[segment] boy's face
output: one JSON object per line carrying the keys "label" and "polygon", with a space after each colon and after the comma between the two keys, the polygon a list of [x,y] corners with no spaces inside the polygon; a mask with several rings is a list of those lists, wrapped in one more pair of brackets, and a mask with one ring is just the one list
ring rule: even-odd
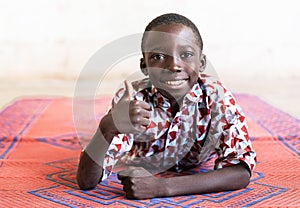
{"label": "boy's face", "polygon": [[197,81],[200,70],[204,70],[206,62],[205,57],[201,52],[197,39],[191,28],[181,24],[172,24],[170,25],[160,25],[152,29],[147,35],[144,44],[143,57],[141,67],[143,64],[142,70],[144,74],[148,74],[152,83],[166,98],[179,100],[184,97],[190,90]]}

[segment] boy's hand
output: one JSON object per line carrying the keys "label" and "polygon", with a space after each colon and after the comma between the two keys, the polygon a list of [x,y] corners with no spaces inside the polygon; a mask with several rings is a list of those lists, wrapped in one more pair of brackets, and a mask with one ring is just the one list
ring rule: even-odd
{"label": "boy's hand", "polygon": [[145,131],[147,126],[150,124],[150,119],[151,109],[149,104],[143,101],[134,100],[132,96],[134,90],[131,84],[126,79],[124,82],[125,86],[125,90],[124,94],[117,104],[113,107],[112,112],[113,121],[119,133],[141,133]]}
{"label": "boy's hand", "polygon": [[163,196],[164,195],[162,191],[164,187],[161,183],[161,179],[154,176],[142,167],[129,167],[128,169],[120,171],[118,174],[118,179],[121,180],[121,184],[123,185],[123,190],[125,191],[126,195],[127,198],[144,199]]}

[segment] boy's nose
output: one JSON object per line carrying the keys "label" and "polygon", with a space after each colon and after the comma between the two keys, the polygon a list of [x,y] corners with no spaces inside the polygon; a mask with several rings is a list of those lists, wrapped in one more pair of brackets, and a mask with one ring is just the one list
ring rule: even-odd
{"label": "boy's nose", "polygon": [[180,61],[177,57],[171,56],[170,55],[169,60],[168,69],[172,72],[180,72],[182,71],[182,67],[181,66]]}

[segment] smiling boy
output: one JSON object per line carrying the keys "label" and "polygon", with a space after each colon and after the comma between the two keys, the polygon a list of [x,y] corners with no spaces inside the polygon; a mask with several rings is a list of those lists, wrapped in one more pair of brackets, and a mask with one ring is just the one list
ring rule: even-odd
{"label": "smiling boy", "polygon": [[[125,82],[125,86],[118,91],[113,101],[111,110],[102,118],[97,132],[81,156],[77,174],[77,181],[81,189],[91,189],[111,174],[113,168],[119,159],[130,168],[120,171],[118,175],[128,198],[146,199],[156,197],[206,193],[239,189],[247,186],[255,164],[256,156],[250,141],[245,117],[232,94],[216,79],[202,73],[205,69],[206,63],[206,56],[202,53],[203,47],[203,42],[197,27],[186,17],[176,14],[164,14],[152,20],[146,28],[142,41],[142,49],[143,57],[140,64],[142,72],[147,78],[131,83]],[[215,162],[215,170],[204,173],[167,178],[157,178],[155,174],[169,169],[179,172],[199,166],[209,158],[215,152],[218,156]]]}

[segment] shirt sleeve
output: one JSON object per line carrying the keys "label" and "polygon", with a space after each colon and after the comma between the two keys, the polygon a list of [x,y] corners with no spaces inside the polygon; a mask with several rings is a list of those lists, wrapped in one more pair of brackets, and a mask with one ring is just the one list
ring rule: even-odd
{"label": "shirt sleeve", "polygon": [[214,135],[217,137],[216,148],[218,154],[218,158],[215,162],[215,168],[218,169],[236,164],[243,162],[246,164],[250,172],[254,170],[256,163],[256,154],[252,146],[249,134],[245,116],[242,111],[240,107],[237,103],[231,92],[222,85],[221,83],[217,82],[216,90],[214,94],[215,98],[212,110],[213,110],[212,114],[211,127],[215,133]]}
{"label": "shirt sleeve", "polygon": [[133,139],[124,134],[117,134],[113,139],[105,155],[103,163],[103,171],[101,179],[101,181],[105,180],[113,171],[113,169],[116,164],[121,156],[125,153],[131,149],[133,143]]}

